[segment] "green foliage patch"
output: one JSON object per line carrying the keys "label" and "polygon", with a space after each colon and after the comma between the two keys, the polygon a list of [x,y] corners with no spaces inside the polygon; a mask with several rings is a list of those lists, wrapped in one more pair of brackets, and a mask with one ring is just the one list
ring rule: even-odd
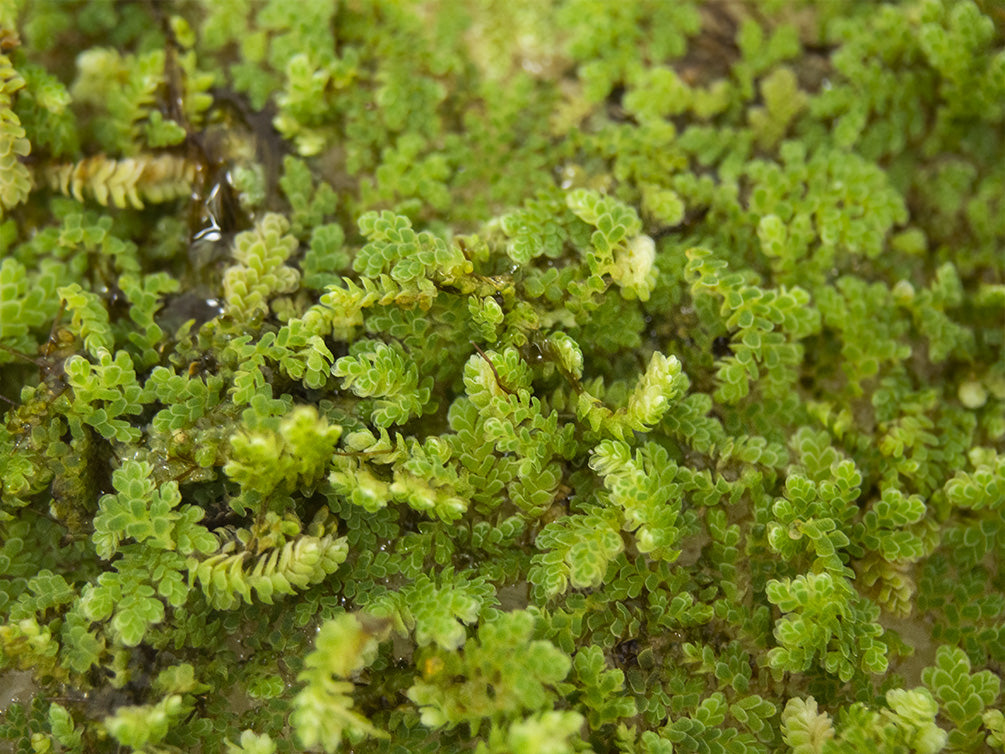
{"label": "green foliage patch", "polygon": [[708,1],[210,0],[155,2],[0,0],[0,742],[17,754],[354,752],[884,754],[1005,751],[1002,685],[1005,647],[1005,13],[995,0]]}

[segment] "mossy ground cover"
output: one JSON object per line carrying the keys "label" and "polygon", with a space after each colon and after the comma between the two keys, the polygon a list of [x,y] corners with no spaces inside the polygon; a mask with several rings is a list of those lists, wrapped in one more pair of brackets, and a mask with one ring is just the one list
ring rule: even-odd
{"label": "mossy ground cover", "polygon": [[14,752],[574,752],[874,752],[1003,751],[1005,637],[1005,8],[995,0],[814,1],[178,0],[174,2],[0,0],[0,686],[6,690],[0,736]]}

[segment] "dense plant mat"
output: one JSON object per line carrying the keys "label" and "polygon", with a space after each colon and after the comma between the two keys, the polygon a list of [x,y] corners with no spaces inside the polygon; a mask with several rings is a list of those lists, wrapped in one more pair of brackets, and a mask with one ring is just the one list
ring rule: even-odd
{"label": "dense plant mat", "polygon": [[1005,44],[1005,8],[995,0],[822,1],[572,0],[195,0],[172,2],[0,0],[0,736],[14,752],[567,752],[1002,752],[1001,678],[1005,661]]}

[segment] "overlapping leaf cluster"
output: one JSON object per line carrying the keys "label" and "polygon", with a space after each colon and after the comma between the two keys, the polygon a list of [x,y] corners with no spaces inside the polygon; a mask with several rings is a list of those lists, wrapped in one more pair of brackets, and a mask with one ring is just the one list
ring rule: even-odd
{"label": "overlapping leaf cluster", "polygon": [[1005,15],[986,0],[697,2],[562,0],[551,2],[196,0],[174,3],[0,2],[0,686],[21,700],[4,708],[0,734],[18,752],[338,751],[619,752],[918,752],[1003,750],[1005,415]]}

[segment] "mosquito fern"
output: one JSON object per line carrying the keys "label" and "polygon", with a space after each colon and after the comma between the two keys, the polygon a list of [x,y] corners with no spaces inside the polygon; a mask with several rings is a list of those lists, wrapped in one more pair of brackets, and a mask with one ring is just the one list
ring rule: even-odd
{"label": "mosquito fern", "polygon": [[483,754],[735,752],[980,752],[1003,747],[1005,416],[1005,205],[1005,22],[992,0],[821,0],[477,2],[194,0],[176,4],[0,0],[0,694],[0,749],[21,752],[479,752]]}

